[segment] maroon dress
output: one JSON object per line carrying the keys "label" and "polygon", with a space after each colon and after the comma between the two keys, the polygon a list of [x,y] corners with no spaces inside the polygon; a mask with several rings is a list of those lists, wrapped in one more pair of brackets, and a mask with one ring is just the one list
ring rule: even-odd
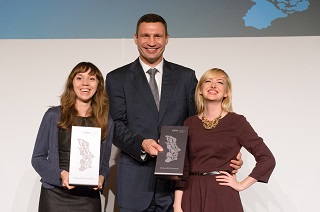
{"label": "maroon dress", "polygon": [[256,166],[249,175],[261,182],[267,183],[270,176],[275,166],[275,159],[271,152],[262,140],[253,129],[244,116],[233,113],[229,113],[221,119],[216,127],[210,130],[204,129],[201,120],[196,116],[192,116],[185,121],[184,125],[189,127],[188,142],[185,163],[183,180],[176,182],[176,189],[183,190],[182,206],[183,212],[243,212],[243,208],[240,199],[239,192],[228,186],[219,185],[215,178],[217,175],[210,175],[202,176],[192,175],[189,173],[200,173],[214,171],[232,171],[230,166],[230,161],[236,157],[242,146],[254,156],[256,161]]}

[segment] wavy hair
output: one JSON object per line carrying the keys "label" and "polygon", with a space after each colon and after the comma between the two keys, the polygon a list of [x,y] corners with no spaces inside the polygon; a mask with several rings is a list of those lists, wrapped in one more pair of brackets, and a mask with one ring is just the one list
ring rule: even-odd
{"label": "wavy hair", "polygon": [[232,87],[231,80],[227,73],[223,70],[218,68],[212,68],[205,72],[200,79],[197,85],[195,93],[195,102],[197,109],[198,114],[204,113],[203,112],[205,108],[203,96],[200,93],[201,88],[203,84],[208,78],[212,78],[220,76],[224,76],[226,79],[226,85],[227,97],[223,98],[221,106],[222,110],[226,111],[227,112],[233,112],[232,105]]}
{"label": "wavy hair", "polygon": [[57,126],[63,129],[71,129],[72,125],[75,125],[75,119],[78,114],[75,104],[77,96],[76,95],[73,86],[73,80],[75,76],[79,73],[84,73],[90,70],[89,75],[95,75],[98,81],[97,91],[93,96],[91,102],[91,106],[88,112],[92,119],[94,126],[101,128],[101,140],[107,137],[107,131],[109,111],[109,101],[104,85],[104,79],[102,74],[100,70],[93,64],[89,62],[79,62],[72,70],[68,77],[66,82],[64,91],[60,98],[61,110],[61,114],[60,121]]}

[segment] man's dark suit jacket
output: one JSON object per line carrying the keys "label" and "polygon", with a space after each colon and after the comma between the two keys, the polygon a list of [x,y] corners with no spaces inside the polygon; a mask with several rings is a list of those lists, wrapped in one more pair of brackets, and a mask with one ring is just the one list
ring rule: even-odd
{"label": "man's dark suit jacket", "polygon": [[[161,126],[174,126],[183,125],[184,120],[190,116],[196,113],[194,98],[194,94],[197,81],[194,71],[190,69],[164,60],[163,69],[163,73],[159,113],[145,74],[138,58],[134,62],[119,68],[107,74],[106,81],[106,87],[110,100],[110,114],[114,121],[115,125],[114,139],[113,144],[121,150],[118,161],[117,176],[117,189],[116,198],[119,206],[125,208],[142,211],[148,207],[154,194],[155,190],[156,177],[154,175],[155,159],[148,155],[143,161],[141,157],[142,143],[144,139],[150,138],[158,141]],[[162,192],[166,193],[172,197],[173,188],[168,186],[173,184],[169,182],[163,184]],[[156,185],[158,190],[162,186]]]}

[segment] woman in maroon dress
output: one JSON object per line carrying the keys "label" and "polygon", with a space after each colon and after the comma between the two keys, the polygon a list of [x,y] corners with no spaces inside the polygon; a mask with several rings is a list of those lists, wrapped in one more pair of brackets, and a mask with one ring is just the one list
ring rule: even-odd
{"label": "woman in maroon dress", "polygon": [[[198,111],[198,115],[190,117],[185,121],[184,125],[189,127],[189,132],[183,179],[176,182],[176,188],[174,206],[174,211],[196,212],[243,212],[243,208],[240,199],[239,192],[247,188],[256,182],[262,182],[267,183],[272,172],[275,166],[275,159],[271,152],[263,141],[254,130],[244,116],[232,112],[232,92],[231,81],[228,75],[221,69],[214,68],[207,71],[201,78],[198,83],[195,94],[195,99]],[[242,181],[238,182],[229,165],[231,159],[235,159],[242,146],[255,157],[256,165],[250,174]]]}

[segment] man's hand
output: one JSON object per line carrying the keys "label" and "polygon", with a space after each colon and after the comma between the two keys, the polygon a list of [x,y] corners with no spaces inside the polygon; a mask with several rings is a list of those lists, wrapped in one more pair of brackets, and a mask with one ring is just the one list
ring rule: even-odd
{"label": "man's hand", "polygon": [[159,151],[163,151],[163,149],[155,140],[151,139],[145,139],[144,141],[143,139],[142,145],[142,149],[146,152],[152,157],[153,157],[157,156]]}
{"label": "man's hand", "polygon": [[231,164],[230,165],[233,169],[232,173],[235,174],[238,172],[238,171],[242,166],[243,165],[242,156],[241,152],[239,152],[236,158],[236,160],[231,160]]}

